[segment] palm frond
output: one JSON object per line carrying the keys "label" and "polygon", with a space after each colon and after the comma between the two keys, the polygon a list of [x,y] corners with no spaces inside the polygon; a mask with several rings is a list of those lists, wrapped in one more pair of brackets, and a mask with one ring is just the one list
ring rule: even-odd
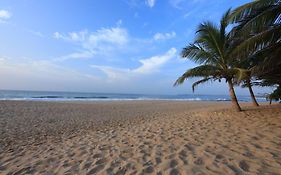
{"label": "palm frond", "polygon": [[204,49],[208,51],[212,51],[216,53],[220,58],[223,58],[223,54],[224,40],[222,42],[221,37],[222,33],[218,28],[217,26],[210,22],[204,22],[206,23],[202,23],[198,28],[197,32],[197,36],[195,42],[200,44]]}
{"label": "palm frond", "polygon": [[260,33],[261,31],[265,30],[268,26],[272,26],[280,24],[280,20],[281,4],[277,5],[274,5],[255,10],[253,13],[246,17],[238,23],[239,25],[233,28],[231,32],[231,35],[239,35],[243,37],[248,37],[254,34]]}
{"label": "palm frond", "polygon": [[205,49],[199,46],[201,45],[191,44],[190,45],[182,49],[181,55],[183,58],[187,58],[195,62],[195,63],[202,64],[210,63],[211,64],[215,62],[218,56],[214,53],[209,51],[203,50]]}
{"label": "palm frond", "polygon": [[263,8],[263,7],[272,5],[280,3],[280,0],[255,0],[255,1],[247,3],[233,10],[231,15],[230,18],[230,22],[235,23],[240,22],[246,18],[253,13],[256,9]]}
{"label": "palm frond", "polygon": [[281,7],[280,5],[276,5],[263,9],[265,10],[260,9],[258,13],[254,14],[252,14],[249,18],[242,22],[241,27],[241,33],[249,34],[253,28],[255,31],[253,32],[256,32],[265,29],[263,28],[270,25],[274,25],[276,23],[279,16],[280,15]]}
{"label": "palm frond", "polygon": [[237,80],[237,81],[241,81],[247,79],[249,79],[251,76],[251,70],[247,69],[239,68],[233,68],[233,72],[235,73],[234,75]]}
{"label": "palm frond", "polygon": [[228,9],[224,14],[220,22],[220,29],[221,39],[223,42],[226,38],[225,39],[226,35],[226,29],[229,24],[229,20],[231,12],[231,9]]}
{"label": "palm frond", "polygon": [[247,52],[248,53],[253,53],[264,48],[265,48],[272,43],[273,43],[281,39],[281,25],[279,25],[273,28],[270,28],[266,30],[247,39],[240,44],[234,49],[233,50],[231,54],[237,55],[239,58],[239,53]]}
{"label": "palm frond", "polygon": [[189,78],[200,77],[206,77],[204,78],[210,77],[208,78],[215,77],[213,78],[222,76],[221,75],[221,69],[217,67],[209,65],[203,65],[187,70],[183,75],[178,78],[174,84],[174,86],[176,86],[184,83],[185,80]]}
{"label": "palm frond", "polygon": [[193,83],[192,86],[192,91],[194,92],[196,87],[200,84],[202,84],[212,80],[212,78],[205,78],[203,79],[202,79]]}

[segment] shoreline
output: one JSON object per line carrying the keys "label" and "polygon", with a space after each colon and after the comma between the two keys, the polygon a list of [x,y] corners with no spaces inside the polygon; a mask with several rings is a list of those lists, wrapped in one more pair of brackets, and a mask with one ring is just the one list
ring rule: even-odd
{"label": "shoreline", "polygon": [[[144,102],[156,101],[177,102],[231,102],[231,100],[211,100],[193,99],[91,99],[87,100],[83,99],[59,99],[55,100],[47,99],[23,99],[19,98],[21,99],[0,99],[0,101],[10,101],[29,102],[79,102],[77,103],[82,102],[90,102],[88,103],[95,102],[134,102],[139,102],[137,101]],[[245,101],[241,101],[240,102],[245,103],[249,103],[251,102]],[[265,103],[263,101],[259,103]]]}
{"label": "shoreline", "polygon": [[[27,91],[0,91],[0,100],[12,100],[19,101],[23,100],[32,101],[157,101],[161,100],[170,101],[230,101],[230,96],[225,94],[223,95],[215,94],[217,95],[197,94],[143,94],[109,93],[99,93],[67,92],[61,92]],[[248,95],[241,95],[237,98],[243,102],[250,102],[252,98]],[[261,102],[266,101],[265,97],[256,96],[257,100]]]}
{"label": "shoreline", "polygon": [[231,103],[221,102],[136,101],[110,102],[48,102],[0,101],[0,130],[1,134],[0,139],[0,172],[6,173],[33,174],[42,174],[46,173],[55,174],[150,174],[160,173],[165,174],[237,174],[278,173],[281,167],[281,143],[277,142],[281,139],[281,112],[280,105],[263,105],[259,108],[250,107],[250,103],[242,103],[245,112],[235,112],[230,109]]}

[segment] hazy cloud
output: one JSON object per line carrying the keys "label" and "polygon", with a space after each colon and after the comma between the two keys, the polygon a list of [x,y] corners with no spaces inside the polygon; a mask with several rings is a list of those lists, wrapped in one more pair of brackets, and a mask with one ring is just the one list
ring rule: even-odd
{"label": "hazy cloud", "polygon": [[13,16],[12,15],[9,11],[5,10],[0,10],[0,21],[4,21],[9,19]]}
{"label": "hazy cloud", "polygon": [[170,33],[156,33],[153,37],[153,39],[157,41],[160,40],[166,40],[171,39],[175,37],[176,37],[176,33],[174,31]]}
{"label": "hazy cloud", "polygon": [[[70,32],[66,34],[64,33],[56,32],[52,35],[55,39],[59,39],[79,45],[83,50],[82,53],[76,53],[64,56],[63,57],[64,60],[68,58],[79,58],[80,55],[82,59],[83,58],[88,57],[92,57],[96,54],[100,54],[103,55],[112,52],[117,49],[123,47],[129,42],[130,38],[128,33],[126,29],[119,26],[120,27],[104,28],[100,29],[94,32],[89,32],[88,30],[84,30],[77,32]],[[121,21],[117,22],[121,25]]]}
{"label": "hazy cloud", "polygon": [[171,5],[175,8],[181,9],[182,7],[181,8],[181,3],[185,2],[187,0],[171,0],[169,1]]}
{"label": "hazy cloud", "polygon": [[146,0],[146,4],[150,7],[152,8],[152,6],[153,8],[156,2],[156,0]]}
{"label": "hazy cloud", "polygon": [[145,74],[148,74],[153,72],[158,71],[159,68],[168,61],[172,58],[176,56],[177,50],[175,48],[171,48],[170,50],[165,53],[166,54],[151,57],[151,58],[140,60],[140,62],[142,65],[138,68],[133,70],[133,72]]}
{"label": "hazy cloud", "polygon": [[77,90],[82,87],[89,87],[95,82],[99,81],[99,79],[92,75],[86,74],[67,68],[57,65],[49,61],[43,60],[38,61],[30,60],[17,60],[4,58],[0,59],[0,68],[1,66],[0,75],[1,73],[0,81],[2,82],[1,89],[20,89],[43,90]]}
{"label": "hazy cloud", "polygon": [[92,65],[91,67],[98,69],[106,74],[108,81],[123,80],[130,80],[131,77],[151,74],[159,71],[159,69],[171,59],[176,57],[177,50],[175,48],[171,48],[165,53],[161,55],[152,56],[152,57],[145,59],[139,60],[140,64],[141,64],[139,67],[132,69],[117,68],[109,66]]}
{"label": "hazy cloud", "polygon": [[81,42],[82,45],[90,47],[97,47],[101,44],[113,44],[122,45],[127,43],[128,39],[128,34],[126,29],[119,27],[114,27],[112,28],[104,28],[100,29],[95,32],[88,32],[88,30],[84,30],[77,32],[70,32],[66,34],[58,32],[55,32],[53,36],[57,39],[62,39],[67,41],[76,42]]}

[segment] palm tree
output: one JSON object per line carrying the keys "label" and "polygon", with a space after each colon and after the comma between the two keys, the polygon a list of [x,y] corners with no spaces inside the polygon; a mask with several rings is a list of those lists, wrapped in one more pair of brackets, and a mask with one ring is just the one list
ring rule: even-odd
{"label": "palm tree", "polygon": [[258,81],[253,83],[254,84],[264,86],[269,86],[280,85],[281,75],[281,61],[280,57],[281,53],[281,0],[255,0],[255,1],[248,3],[237,8],[233,11],[230,18],[230,22],[234,23],[235,25],[231,32],[232,36],[237,37],[243,38],[244,41],[238,45],[233,53],[238,57],[242,59],[245,54],[249,56],[247,62],[254,64],[251,68],[251,75],[256,77]]}
{"label": "palm tree", "polygon": [[262,77],[264,74],[269,75],[270,72],[274,72],[281,69],[281,61],[280,57],[281,51],[281,0],[255,0],[255,1],[248,3],[237,8],[233,11],[230,17],[230,22],[234,23],[235,27],[232,29],[231,34],[236,37],[242,37],[244,41],[238,46],[236,48],[234,53],[239,57],[243,54],[251,55],[251,61],[256,63],[255,64],[252,69],[253,74],[254,74],[258,77]]}
{"label": "palm tree", "polygon": [[[232,34],[237,34],[243,37],[245,41],[236,49],[238,50],[255,51],[264,49],[276,42],[280,42],[281,30],[281,0],[256,0],[246,4],[239,7],[232,11],[229,20],[236,25],[232,30]],[[274,47],[270,49],[277,49]]]}
{"label": "palm tree", "polygon": [[248,89],[252,100],[253,105],[255,106],[259,106],[259,105],[256,99],[252,88],[251,79],[249,78],[248,77],[245,81],[245,85]]}
{"label": "palm tree", "polygon": [[242,82],[242,87],[247,87],[249,91],[252,101],[253,105],[255,106],[259,106],[259,105],[255,97],[252,87],[253,86],[252,83],[251,78],[252,80],[252,73],[251,69],[241,68],[234,68],[236,69],[240,69],[238,74],[239,74],[236,80],[236,84],[241,84]]}
{"label": "palm tree", "polygon": [[273,100],[276,101],[281,101],[281,86],[280,85],[270,94],[268,94],[266,98],[267,98],[268,101],[269,99],[269,104],[271,105]]}
{"label": "palm tree", "polygon": [[239,104],[235,93],[233,81],[234,78],[237,73],[237,69],[232,68],[233,62],[234,60],[231,56],[233,50],[232,45],[232,41],[228,32],[226,32],[226,28],[228,25],[228,20],[230,13],[229,9],[223,16],[220,23],[220,27],[217,26],[210,22],[206,22],[199,25],[197,32],[197,36],[194,42],[183,49],[181,55],[183,58],[187,58],[201,65],[194,68],[188,70],[180,77],[176,81],[174,85],[178,85],[183,83],[187,78],[199,77],[203,78],[202,79],[192,84],[193,92],[197,85],[210,81],[214,81],[218,80],[225,79],[229,87],[229,91],[231,99],[233,106],[237,111],[241,111],[241,108]]}
{"label": "palm tree", "polygon": [[[240,57],[235,59],[234,63],[233,61],[233,66],[236,71],[237,69],[237,73],[235,76],[235,83],[239,85],[243,84],[242,85],[243,88],[247,87],[249,91],[252,101],[252,102],[254,106],[259,106],[259,105],[255,97],[252,87],[253,72],[253,68],[254,64],[251,62],[251,58],[249,58],[249,55],[244,55],[244,57],[240,58]],[[237,47],[242,42],[235,42],[238,44],[234,45],[233,46],[233,47]],[[235,38],[232,38],[232,39],[237,41],[239,39]],[[234,49],[235,51],[235,48]]]}

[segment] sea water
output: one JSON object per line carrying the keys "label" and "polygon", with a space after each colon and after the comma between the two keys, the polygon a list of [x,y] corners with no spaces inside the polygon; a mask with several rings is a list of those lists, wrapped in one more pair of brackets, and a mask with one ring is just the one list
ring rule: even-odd
{"label": "sea water", "polygon": [[[188,94],[166,95],[161,95],[139,94],[128,94],[110,93],[106,93],[72,92],[61,92],[39,91],[27,91],[5,90],[0,90],[0,100],[14,100],[37,101],[113,101],[136,100],[164,100],[187,101],[230,101],[230,97],[227,95],[212,95]],[[250,96],[238,96],[239,101],[250,102],[251,100]],[[265,102],[267,100],[263,97],[257,97],[257,101],[261,102]]]}

